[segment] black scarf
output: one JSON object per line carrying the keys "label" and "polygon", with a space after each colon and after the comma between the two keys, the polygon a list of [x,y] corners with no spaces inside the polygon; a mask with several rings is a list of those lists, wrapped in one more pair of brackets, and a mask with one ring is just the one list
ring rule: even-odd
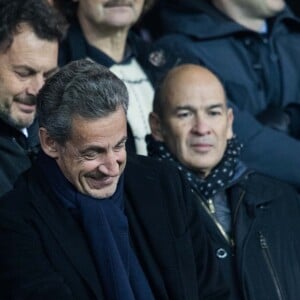
{"label": "black scarf", "polygon": [[222,159],[219,163],[210,173],[207,177],[202,179],[195,173],[184,166],[172,155],[163,142],[155,141],[151,135],[147,135],[146,137],[148,156],[156,158],[160,160],[167,160],[172,162],[184,175],[194,190],[201,195],[204,199],[208,200],[218,193],[219,191],[224,189],[234,177],[240,154],[243,145],[238,142],[237,138],[233,138],[228,141],[226,149],[224,155]]}
{"label": "black scarf", "polygon": [[129,231],[127,218],[124,212],[123,187],[123,175],[120,177],[116,192],[111,197],[104,199],[96,199],[78,192],[63,175],[56,162],[45,154],[41,153],[38,159],[38,163],[50,185],[56,195],[68,209],[72,210],[72,213],[78,216],[85,232],[94,257],[98,273],[101,279],[107,300],[133,300],[137,299],[154,300],[152,293],[145,275],[133,250],[130,245],[129,238]]}

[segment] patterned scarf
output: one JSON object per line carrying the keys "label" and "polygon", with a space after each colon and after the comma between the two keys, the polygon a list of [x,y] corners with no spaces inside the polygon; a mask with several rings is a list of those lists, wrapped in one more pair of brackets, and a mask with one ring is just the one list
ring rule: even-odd
{"label": "patterned scarf", "polygon": [[156,158],[159,160],[166,160],[170,161],[177,166],[177,167],[184,175],[194,190],[207,200],[211,198],[215,195],[221,190],[228,185],[235,175],[236,167],[239,161],[240,153],[243,145],[239,143],[236,137],[229,140],[223,157],[219,163],[210,173],[207,177],[202,179],[196,174],[192,171],[185,167],[172,155],[163,142],[155,141],[151,135],[147,135],[146,138],[148,152],[148,156]]}

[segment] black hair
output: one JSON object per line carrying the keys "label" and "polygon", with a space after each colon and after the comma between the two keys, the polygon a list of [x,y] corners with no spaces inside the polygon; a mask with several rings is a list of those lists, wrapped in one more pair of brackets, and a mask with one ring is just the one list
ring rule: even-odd
{"label": "black hair", "polygon": [[66,22],[62,15],[45,0],[0,0],[0,46],[1,50],[9,48],[13,41],[13,36],[18,32],[20,25],[25,24],[29,25],[33,30],[34,32],[39,38],[51,41],[58,40],[59,42],[63,38],[66,31]]}

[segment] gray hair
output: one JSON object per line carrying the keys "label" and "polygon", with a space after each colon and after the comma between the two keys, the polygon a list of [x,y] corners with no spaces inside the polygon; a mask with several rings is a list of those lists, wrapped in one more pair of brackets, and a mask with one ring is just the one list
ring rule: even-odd
{"label": "gray hair", "polygon": [[40,127],[46,128],[50,136],[59,143],[63,145],[71,137],[72,121],[75,116],[79,116],[88,119],[95,119],[107,116],[114,112],[121,107],[126,114],[128,106],[128,93],[125,84],[107,68],[99,64],[87,59],[74,61],[66,65],[48,80],[40,91],[37,97],[37,115]]}

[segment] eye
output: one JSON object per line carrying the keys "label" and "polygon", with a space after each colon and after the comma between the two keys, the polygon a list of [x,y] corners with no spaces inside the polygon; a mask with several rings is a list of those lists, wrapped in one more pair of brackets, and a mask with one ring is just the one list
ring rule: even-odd
{"label": "eye", "polygon": [[26,78],[30,76],[32,74],[28,71],[24,70],[25,71],[15,71],[15,72],[18,76],[22,78]]}
{"label": "eye", "polygon": [[192,112],[187,110],[183,111],[178,111],[176,115],[179,119],[184,119],[190,117],[192,114]]}
{"label": "eye", "polygon": [[222,115],[222,111],[220,110],[212,110],[208,112],[208,115],[213,116],[218,116]]}
{"label": "eye", "polygon": [[127,141],[125,141],[121,143],[116,145],[114,148],[115,151],[119,151],[125,148],[126,142]]}
{"label": "eye", "polygon": [[87,151],[89,152],[85,152],[83,155],[83,157],[87,160],[92,160],[96,158],[98,154],[97,152],[93,151]]}

